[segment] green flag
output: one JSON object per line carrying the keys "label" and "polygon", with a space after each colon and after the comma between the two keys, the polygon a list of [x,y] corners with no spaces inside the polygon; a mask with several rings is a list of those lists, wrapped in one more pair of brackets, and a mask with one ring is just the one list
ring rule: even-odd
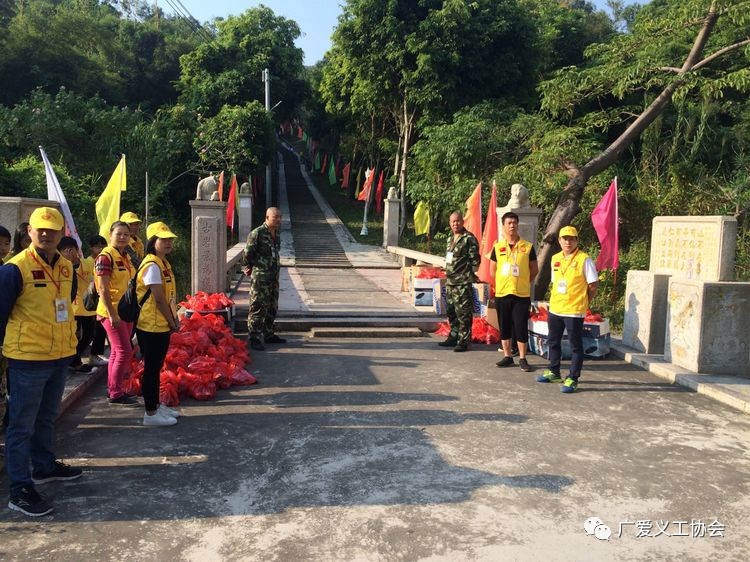
{"label": "green flag", "polygon": [[331,158],[329,164],[328,174],[329,184],[332,185],[336,185],[337,183],[336,173],[335,166],[333,160],[335,159]]}
{"label": "green flag", "polygon": [[428,206],[421,200],[417,205],[413,215],[415,234],[417,235],[426,234],[429,232],[430,224],[430,216]]}

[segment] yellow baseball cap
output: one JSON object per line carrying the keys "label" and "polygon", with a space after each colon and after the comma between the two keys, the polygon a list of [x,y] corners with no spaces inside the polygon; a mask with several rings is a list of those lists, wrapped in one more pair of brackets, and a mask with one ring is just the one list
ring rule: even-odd
{"label": "yellow baseball cap", "polygon": [[177,237],[164,222],[156,222],[148,225],[147,230],[147,238],[149,239],[155,236],[159,238],[175,238]]}
{"label": "yellow baseball cap", "polygon": [[573,237],[578,237],[578,232],[576,228],[572,226],[565,226],[560,230],[559,237],[564,237],[568,236]]}
{"label": "yellow baseball cap", "polygon": [[119,220],[126,223],[130,224],[131,223],[142,222],[140,218],[133,212],[126,212],[121,215]]}
{"label": "yellow baseball cap", "polygon": [[30,216],[29,221],[30,226],[35,229],[46,229],[60,231],[64,228],[64,220],[62,215],[57,209],[49,207],[41,207],[34,210]]}

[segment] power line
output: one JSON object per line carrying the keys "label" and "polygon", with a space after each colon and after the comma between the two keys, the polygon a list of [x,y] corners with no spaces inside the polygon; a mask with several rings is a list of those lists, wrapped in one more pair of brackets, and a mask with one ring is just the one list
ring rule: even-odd
{"label": "power line", "polygon": [[209,41],[213,40],[213,38],[198,21],[187,9],[179,0],[166,0],[173,10],[176,16],[184,20],[191,28],[195,32],[202,36],[205,40]]}

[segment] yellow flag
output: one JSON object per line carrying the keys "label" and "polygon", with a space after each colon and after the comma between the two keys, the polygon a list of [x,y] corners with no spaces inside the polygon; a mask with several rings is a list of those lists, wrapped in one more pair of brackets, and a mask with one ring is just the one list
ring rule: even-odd
{"label": "yellow flag", "polygon": [[417,206],[414,212],[414,226],[416,235],[425,234],[429,233],[430,223],[430,216],[428,206],[421,200],[417,205]]}
{"label": "yellow flag", "polygon": [[109,241],[109,233],[112,223],[118,220],[120,215],[120,197],[121,191],[126,191],[126,162],[125,155],[122,155],[121,159],[111,177],[104,191],[95,204],[96,215],[99,226],[99,234]]}

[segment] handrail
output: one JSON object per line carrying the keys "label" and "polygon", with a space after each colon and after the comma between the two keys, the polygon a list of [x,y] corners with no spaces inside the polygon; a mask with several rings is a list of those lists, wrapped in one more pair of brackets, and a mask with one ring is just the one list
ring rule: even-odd
{"label": "handrail", "polygon": [[243,253],[246,244],[241,242],[227,249],[226,254],[226,261],[225,272],[226,276],[225,289],[229,292],[230,296],[236,292],[238,283],[232,288],[232,280],[234,276],[239,274],[241,281],[242,277],[240,270]]}
{"label": "handrail", "polygon": [[438,267],[445,267],[445,256],[437,256],[423,252],[397,246],[387,246],[386,250],[391,253],[401,256],[402,266],[411,265],[415,262],[419,262],[429,264]]}

